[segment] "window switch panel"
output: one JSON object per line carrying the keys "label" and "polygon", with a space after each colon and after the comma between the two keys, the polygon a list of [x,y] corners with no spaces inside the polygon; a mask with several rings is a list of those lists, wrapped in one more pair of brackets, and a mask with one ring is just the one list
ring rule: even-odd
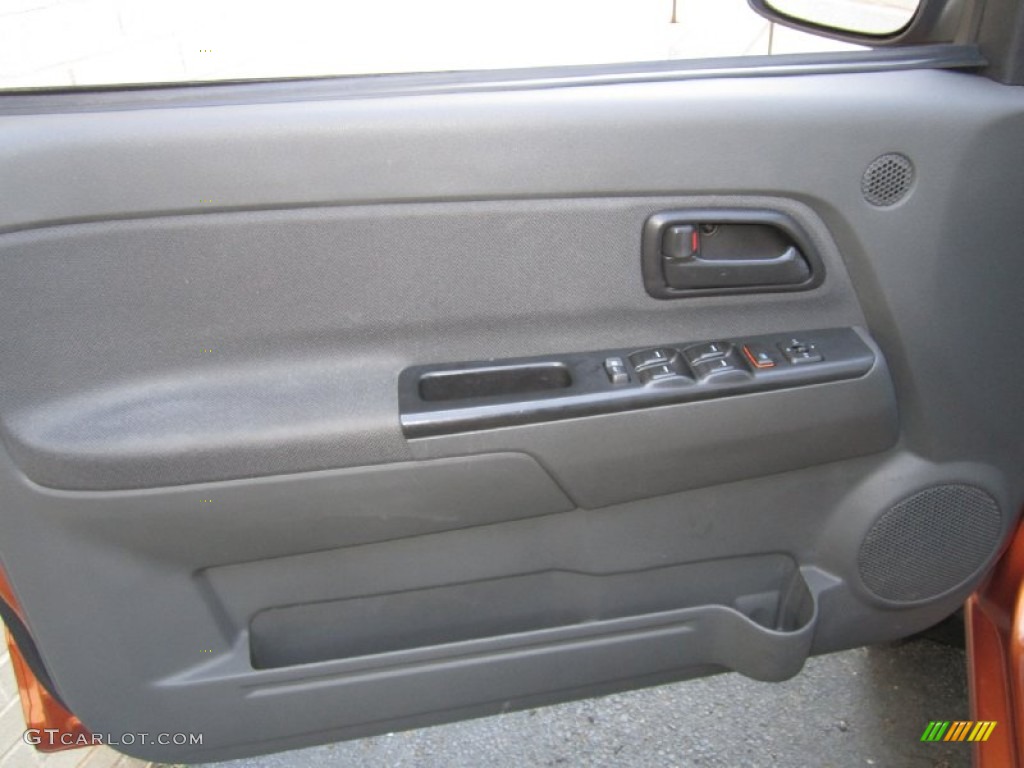
{"label": "window switch panel", "polygon": [[[403,433],[410,438],[591,416],[673,404],[733,397],[857,378],[869,372],[877,361],[875,348],[863,330],[852,328],[831,328],[701,340],[672,341],[647,348],[611,348],[527,357],[415,366],[405,369],[399,377],[399,399]],[[442,391],[436,392],[438,382],[463,382]]]}

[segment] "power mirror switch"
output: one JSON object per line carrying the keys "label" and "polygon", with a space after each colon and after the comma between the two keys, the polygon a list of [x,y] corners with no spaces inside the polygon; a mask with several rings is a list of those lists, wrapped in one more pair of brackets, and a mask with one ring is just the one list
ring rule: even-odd
{"label": "power mirror switch", "polygon": [[624,360],[618,357],[613,357],[605,359],[604,368],[612,385],[621,385],[629,382],[629,375]]}
{"label": "power mirror switch", "polygon": [[789,363],[794,365],[821,362],[824,358],[818,351],[814,344],[794,338],[788,341],[777,345]]}

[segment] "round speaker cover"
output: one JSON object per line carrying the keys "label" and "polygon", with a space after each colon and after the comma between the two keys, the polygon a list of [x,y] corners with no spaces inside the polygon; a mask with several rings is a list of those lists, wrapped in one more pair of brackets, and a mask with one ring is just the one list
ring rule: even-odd
{"label": "round speaker cover", "polygon": [[964,583],[988,558],[1000,543],[1001,517],[997,502],[987,493],[973,486],[956,484],[928,488],[901,501],[878,518],[862,542],[858,557],[858,565],[863,582],[872,593],[885,600],[897,602],[917,602],[938,596]]}
{"label": "round speaker cover", "polygon": [[862,178],[862,192],[867,202],[878,207],[885,207],[893,205],[901,200],[910,188],[914,178],[914,167],[908,157],[898,153],[889,153],[876,158],[867,168]]}

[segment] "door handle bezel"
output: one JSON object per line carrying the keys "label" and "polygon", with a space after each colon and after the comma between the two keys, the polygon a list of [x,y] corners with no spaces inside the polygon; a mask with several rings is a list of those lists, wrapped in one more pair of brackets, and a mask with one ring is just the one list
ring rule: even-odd
{"label": "door handle bezel", "polygon": [[[641,269],[645,289],[650,296],[660,299],[674,299],[691,297],[804,291],[814,289],[824,282],[825,271],[821,256],[803,227],[789,215],[771,209],[701,208],[664,211],[649,216],[643,227]],[[765,225],[777,229],[791,241],[798,253],[785,253],[774,259],[703,260],[698,257],[680,262],[665,258],[662,248],[662,240],[667,228],[677,225]],[[665,270],[690,270],[694,281],[707,283],[690,287],[673,287],[668,284]],[[805,260],[809,271],[805,279],[795,282],[787,281],[787,277],[800,277],[795,272],[775,271],[778,267],[792,263],[801,273],[800,264]],[[762,282],[755,282],[760,271]]]}

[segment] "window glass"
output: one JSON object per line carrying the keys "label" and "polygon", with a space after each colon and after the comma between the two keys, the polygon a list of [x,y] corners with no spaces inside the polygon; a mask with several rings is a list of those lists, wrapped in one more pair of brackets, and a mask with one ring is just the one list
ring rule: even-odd
{"label": "window glass", "polygon": [[0,4],[0,88],[76,86],[502,68],[679,59],[855,48],[774,25],[755,14],[743,0],[3,0]]}

